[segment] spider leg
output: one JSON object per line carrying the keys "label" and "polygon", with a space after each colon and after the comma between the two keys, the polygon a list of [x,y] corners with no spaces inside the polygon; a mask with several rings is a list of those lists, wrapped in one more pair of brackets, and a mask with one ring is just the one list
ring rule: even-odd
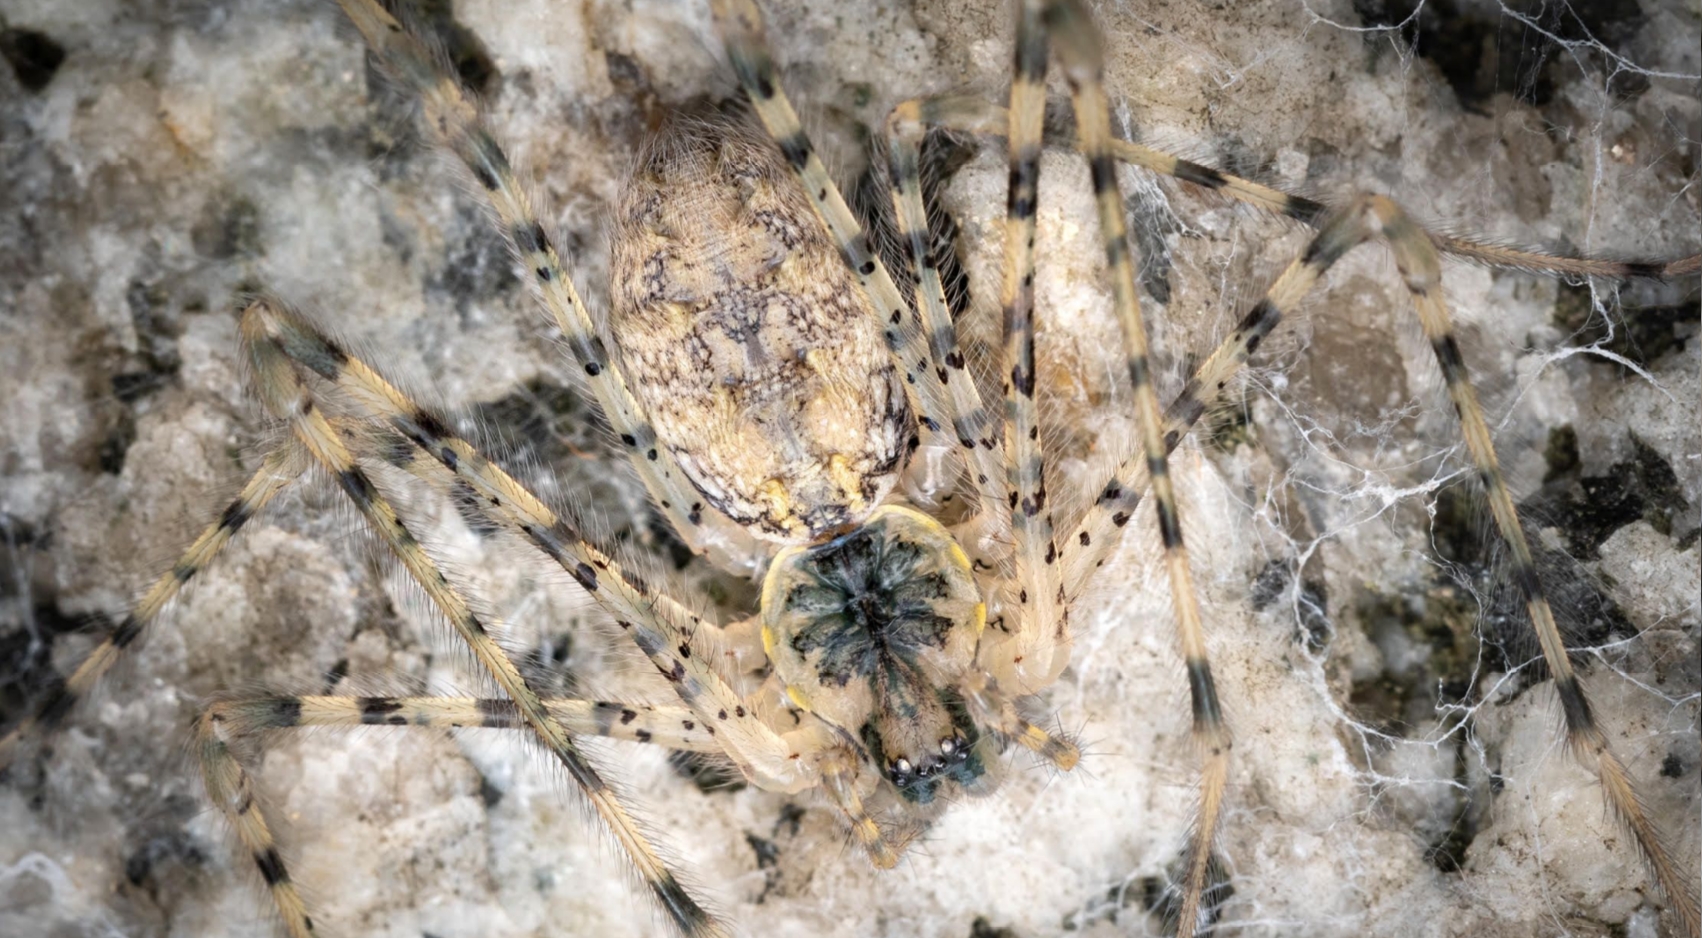
{"label": "spider leg", "polygon": [[977,669],[968,673],[958,689],[977,724],[991,728],[1008,739],[1013,740],[1062,771],[1073,770],[1080,761],[1080,748],[1074,740],[1066,736],[1050,734],[1022,716],[1011,697],[999,691],[994,680],[984,671]]}
{"label": "spider leg", "polygon": [[871,250],[868,237],[815,152],[779,82],[776,66],[768,50],[761,14],[752,0],[712,0],[711,10],[734,69],[755,111],[798,177],[820,220],[838,243],[846,265],[857,275],[873,311],[886,318],[885,337],[894,365],[905,377],[906,395],[921,427],[922,443],[948,449],[955,445],[946,428],[954,411],[944,377],[946,362],[931,359],[921,316],[909,307],[878,255]]}
{"label": "spider leg", "polygon": [[389,462],[439,487],[452,478],[472,488],[482,514],[513,532],[562,567],[604,607],[705,725],[713,727],[727,754],[755,784],[772,791],[797,791],[815,784],[815,768],[753,712],[717,668],[724,654],[720,630],[649,584],[585,538],[569,522],[465,440],[453,434],[444,421],[418,405],[359,358],[348,353],[301,316],[271,303],[262,305],[254,315],[263,316],[281,354],[319,376],[359,403],[372,418],[396,432],[412,449],[384,454]]}
{"label": "spider leg", "polygon": [[[1470,455],[1487,496],[1497,528],[1513,557],[1513,573],[1561,701],[1569,747],[1582,764],[1596,773],[1615,815],[1625,824],[1690,935],[1702,933],[1702,918],[1696,894],[1642,807],[1634,782],[1596,723],[1586,695],[1572,667],[1533,560],[1530,547],[1500,467],[1484,417],[1459,352],[1442,294],[1439,262],[1433,241],[1392,202],[1382,197],[1364,197],[1326,222],[1301,256],[1289,265],[1225,341],[1200,365],[1166,413],[1163,444],[1172,449],[1200,417],[1222,397],[1230,382],[1263,340],[1336,261],[1359,244],[1379,237],[1388,243],[1411,294],[1421,324],[1439,362]],[[1145,487],[1144,467],[1133,458],[1118,470],[1107,489],[1120,489],[1118,513],[1132,511]],[[1108,511],[1097,508],[1081,522],[1080,535],[1093,538],[1112,525]],[[1094,570],[1078,555],[1079,574],[1085,580]],[[1078,592],[1084,583],[1073,581]]]}
{"label": "spider leg", "polygon": [[861,761],[857,755],[844,747],[838,747],[825,759],[822,777],[823,788],[849,827],[853,838],[869,856],[876,869],[891,869],[896,866],[899,855],[906,845],[906,837],[892,838],[882,829],[868,812],[858,791],[857,782],[861,775]]}
{"label": "spider leg", "polygon": [[[288,870],[259,802],[250,775],[230,747],[240,741],[270,731],[303,727],[403,726],[503,728],[530,728],[520,706],[510,699],[419,697],[287,696],[213,702],[195,722],[194,746],[209,797],[225,814],[258,867],[291,938],[305,938],[315,933],[314,924]],[[719,753],[712,736],[692,722],[693,715],[686,709],[546,697],[542,707],[566,732],[653,743],[675,749]]]}
{"label": "spider leg", "polygon": [[[293,435],[334,479],[367,521],[518,709],[523,720],[567,770],[627,853],[647,886],[678,929],[685,935],[725,936],[724,927],[689,895],[627,810],[561,725],[544,708],[540,697],[489,634],[494,623],[474,612],[417,540],[388,500],[376,489],[328,418],[317,408],[316,399],[284,345],[279,328],[284,319],[264,299],[248,307],[240,326],[257,393],[267,410],[287,422]],[[288,878],[280,865],[271,866],[277,852],[262,840],[246,841],[276,897],[278,884]],[[222,805],[242,791],[225,788],[227,772],[208,772],[210,794]],[[238,820],[239,836],[264,834],[264,821],[254,825]],[[311,924],[303,915],[301,935],[311,933]],[[205,729],[197,735],[205,742],[213,729]]]}
{"label": "spider leg", "polygon": [[[1190,837],[1178,923],[1191,934],[1202,921],[1200,905],[1211,862],[1211,850],[1225,792],[1232,739],[1222,715],[1205,646],[1204,632],[1171,482],[1158,400],[1150,378],[1147,342],[1124,225],[1124,211],[1111,144],[1109,109],[1102,82],[1102,52],[1088,12],[1075,0],[1028,0],[1019,33],[1019,70],[1023,46],[1022,29],[1043,26],[1053,36],[1071,91],[1081,150],[1088,159],[1117,313],[1124,337],[1143,450],[1164,549],[1177,630],[1189,679],[1193,714],[1192,733],[1204,751],[1198,821]],[[1013,92],[1012,149],[1017,149],[1017,108]],[[1032,73],[1038,106],[1044,65]],[[1038,138],[1038,113],[1033,124]]]}
{"label": "spider leg", "polygon": [[169,569],[150,586],[112,633],[105,638],[47,698],[37,711],[0,736],[0,770],[7,766],[23,739],[37,731],[51,732],[81,699],[85,698],[128,648],[141,639],[193,578],[206,569],[240,532],[244,525],[294,482],[310,463],[305,450],[295,441],[286,441],[270,451],[239,493],[200,534]]}
{"label": "spider leg", "polygon": [[971,454],[970,469],[980,497],[980,514],[991,526],[982,537],[995,541],[1002,539],[1004,516],[996,509],[1005,496],[1001,482],[1005,473],[1002,439],[994,430],[998,419],[982,400],[972,375],[967,369],[947,303],[940,272],[928,247],[929,225],[922,194],[920,163],[922,142],[928,128],[921,102],[909,101],[894,109],[886,123],[890,183],[900,239],[909,245],[920,308],[936,375],[947,387],[946,414],[959,445]]}
{"label": "spider leg", "polygon": [[[1426,235],[1437,251],[1488,266],[1576,277],[1672,279],[1702,271],[1702,253],[1658,262],[1544,253],[1426,231]],[[1236,201],[1291,218],[1318,229],[1331,214],[1328,205],[1133,142],[1113,138],[1110,145],[1114,159],[1217,192]],[[896,108],[928,128],[936,127],[986,137],[1003,137],[1008,120],[1004,107],[972,95],[946,94],[904,102]],[[1048,136],[1046,143],[1067,146],[1075,141]]]}
{"label": "spider leg", "polygon": [[1000,302],[1003,313],[1003,371],[1006,504],[1010,515],[1014,553],[1014,595],[1020,626],[991,653],[990,668],[1018,694],[1031,693],[1051,683],[1067,661],[1068,636],[1051,510],[1048,500],[1035,394],[1034,303],[1034,247],[1048,38],[1040,23],[1041,5],[1025,2],[1019,15],[1009,107],[1009,174]]}
{"label": "spider leg", "polygon": [[[270,730],[303,727],[408,726],[421,727],[511,729],[528,728],[520,708],[510,699],[426,696],[394,697],[322,695],[264,697],[216,702],[203,718],[219,724],[227,738],[239,738]],[[569,734],[652,744],[672,749],[718,755],[724,750],[688,708],[572,698],[542,698],[543,709]]]}
{"label": "spider leg", "polygon": [[1569,748],[1582,764],[1595,771],[1614,813],[1629,828],[1667,897],[1673,903],[1690,936],[1702,935],[1702,918],[1692,876],[1681,872],[1643,808],[1633,781],[1593,717],[1587,696],[1575,673],[1541,584],[1527,539],[1505,481],[1484,416],[1464,365],[1442,294],[1439,258],[1423,231],[1392,200],[1370,196],[1351,209],[1362,218],[1370,234],[1386,239],[1409,289],[1426,338],[1430,341],[1462,428],[1464,440],[1485,489],[1496,525],[1512,556],[1512,576],[1518,586],[1556,688],[1564,714]]}
{"label": "spider leg", "polygon": [[578,362],[615,436],[620,440],[655,503],[693,552],[724,554],[729,565],[751,569],[762,552],[743,529],[729,523],[705,527],[702,513],[709,509],[680,470],[668,448],[659,445],[652,426],[629,389],[617,361],[613,360],[551,241],[526,190],[516,176],[508,158],[459,83],[427,48],[374,0],[339,0],[341,6],[396,81],[420,98],[428,130],[463,163],[486,196],[502,231]]}

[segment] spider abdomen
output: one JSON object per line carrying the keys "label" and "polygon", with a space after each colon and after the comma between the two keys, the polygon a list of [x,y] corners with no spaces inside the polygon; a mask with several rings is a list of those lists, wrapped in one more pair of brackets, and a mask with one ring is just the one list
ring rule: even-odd
{"label": "spider abdomen", "polygon": [[735,119],[680,117],[648,144],[617,210],[611,268],[611,327],[636,395],[652,418],[659,444],[668,448],[707,503],[761,536],[788,541],[808,540],[862,521],[892,487],[912,433],[912,418],[876,318],[790,171],[772,147]]}

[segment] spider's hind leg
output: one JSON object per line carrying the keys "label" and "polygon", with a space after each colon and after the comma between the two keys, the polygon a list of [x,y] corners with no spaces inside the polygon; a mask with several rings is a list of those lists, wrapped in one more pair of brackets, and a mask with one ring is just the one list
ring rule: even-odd
{"label": "spider's hind leg", "polygon": [[[326,380],[344,372],[349,359],[328,345],[291,349],[305,334],[291,327],[300,320],[269,301],[261,299],[244,312],[241,324],[242,340],[253,372],[256,391],[267,411],[287,422],[291,434],[336,481],[369,525],[513,703],[526,724],[569,774],[633,863],[651,893],[681,933],[690,936],[725,936],[725,928],[686,891],[622,802],[557,719],[545,709],[542,699],[491,635],[497,623],[473,610],[463,595],[449,581],[390,502],[373,483],[319,403],[306,375],[315,374]],[[221,805],[241,792],[226,788],[226,774],[210,772],[210,791]],[[259,860],[271,858],[263,839],[247,844]],[[270,883],[274,877],[264,863],[261,870]],[[280,911],[287,915],[286,900],[279,899]]]}
{"label": "spider's hind leg", "polygon": [[50,732],[95,688],[106,673],[157,623],[163,613],[181,594],[186,585],[208,568],[249,522],[297,479],[311,462],[305,450],[293,441],[285,441],[272,450],[234,498],[136,602],[118,626],[92,650],[64,681],[53,688],[36,711],[0,736],[0,770],[6,767],[27,738]]}

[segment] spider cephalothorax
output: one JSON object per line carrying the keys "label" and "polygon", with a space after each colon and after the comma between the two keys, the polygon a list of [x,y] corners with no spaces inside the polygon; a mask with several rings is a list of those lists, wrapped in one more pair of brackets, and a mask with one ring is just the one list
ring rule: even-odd
{"label": "spider cephalothorax", "polygon": [[972,747],[981,736],[964,705],[960,684],[974,666],[986,611],[965,553],[939,523],[913,510],[887,505],[860,527],[817,546],[787,549],[776,558],[764,582],[762,615],[762,643],[790,700],[865,745],[868,758],[909,801],[928,803],[942,779],[970,785],[985,769]]}

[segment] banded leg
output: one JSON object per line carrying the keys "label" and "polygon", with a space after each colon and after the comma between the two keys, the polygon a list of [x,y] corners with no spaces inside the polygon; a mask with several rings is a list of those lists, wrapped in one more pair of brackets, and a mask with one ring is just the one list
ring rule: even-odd
{"label": "banded leg", "polygon": [[7,766],[23,739],[35,731],[51,732],[80,700],[86,697],[126,650],[145,635],[191,580],[208,568],[250,520],[293,483],[310,464],[306,453],[297,442],[285,442],[270,452],[239,493],[200,534],[169,569],[155,581],[120,623],[48,697],[36,712],[0,736],[0,770]]}
{"label": "banded leg", "polygon": [[[1642,261],[1537,252],[1431,232],[1425,234],[1437,251],[1492,267],[1577,277],[1670,279],[1702,272],[1702,253],[1664,261]],[[1330,216],[1329,205],[1290,193],[1132,142],[1113,138],[1110,151],[1117,160],[1217,192],[1236,201],[1291,218],[1316,229]],[[1008,118],[1003,107],[975,96],[950,94],[903,103],[899,108],[918,108],[924,125],[986,137],[1003,137]],[[1047,137],[1047,145],[1072,146],[1076,141]]]}
{"label": "banded leg", "polygon": [[1067,661],[1068,643],[1060,573],[1048,495],[1035,396],[1034,299],[1034,247],[1047,61],[1047,35],[1040,21],[1044,8],[1042,0],[1024,0],[1019,10],[1009,108],[1009,169],[1000,301],[1003,314],[1006,482],[1014,551],[1014,597],[1019,623],[1011,639],[995,652],[1000,657],[989,665],[1020,694],[1035,691],[1051,682]]}
{"label": "banded leg", "polygon": [[984,405],[960,348],[939,271],[929,245],[929,224],[921,186],[921,146],[928,127],[925,102],[912,100],[896,107],[886,122],[890,184],[900,238],[909,245],[917,286],[917,298],[935,372],[947,389],[947,417],[960,447],[969,453],[968,468],[980,497],[979,514],[989,525],[981,535],[994,541],[1002,540],[1004,516],[997,509],[1005,494],[1000,483],[1004,473],[1004,455],[993,412]]}
{"label": "banded leg", "polygon": [[481,512],[551,558],[608,610],[689,708],[715,731],[729,757],[752,782],[768,790],[796,792],[815,784],[815,767],[752,713],[717,667],[723,651],[718,628],[654,588],[583,537],[571,524],[469,443],[453,434],[443,421],[408,398],[362,360],[349,354],[299,315],[268,303],[256,305],[250,314],[264,319],[280,353],[345,393],[371,417],[401,437],[409,448],[383,454],[388,461],[435,485],[462,484],[472,489]]}
{"label": "banded leg", "polygon": [[1016,742],[1062,771],[1071,771],[1080,763],[1081,749],[1074,740],[1065,735],[1048,733],[1021,715],[1012,699],[998,690],[993,681],[984,671],[973,671],[959,687],[965,703],[978,725],[990,727],[1008,739]]}
{"label": "banded leg", "polygon": [[[369,697],[324,695],[264,697],[221,702],[211,705],[203,719],[216,723],[227,738],[242,738],[266,731],[307,727],[405,726],[412,727],[511,729],[528,728],[519,706],[509,699],[422,696],[412,697]],[[542,698],[543,709],[569,734],[659,745],[671,749],[717,754],[724,751],[694,713],[685,708],[569,698]]]}
{"label": "banded leg", "polygon": [[908,840],[907,836],[890,837],[869,814],[858,791],[856,782],[861,773],[860,756],[846,749],[840,747],[825,762],[822,777],[822,783],[827,795],[849,827],[852,837],[869,856],[873,865],[878,869],[885,870],[894,868]]}
{"label": "banded leg", "polygon": [[761,553],[745,531],[731,523],[705,527],[702,513],[709,509],[676,464],[673,454],[658,444],[654,431],[607,349],[545,229],[523,183],[516,176],[508,158],[455,77],[439,65],[436,57],[374,0],[339,0],[341,6],[393,78],[421,100],[425,125],[440,143],[463,163],[486,196],[503,234],[523,264],[529,281],[568,343],[605,417],[653,499],[678,534],[695,553],[713,549],[734,565],[750,568]]}
{"label": "banded leg", "polygon": [[[1489,499],[1496,525],[1512,556],[1515,577],[1560,699],[1570,747],[1584,765],[1596,772],[1616,816],[1629,828],[1662,889],[1693,937],[1702,929],[1698,898],[1641,806],[1633,781],[1595,722],[1586,695],[1573,670],[1534,565],[1527,540],[1498,463],[1486,423],[1462,361],[1441,292],[1439,260],[1431,239],[1393,203],[1382,197],[1364,197],[1328,221],[1298,259],[1289,265],[1225,341],[1201,364],[1166,414],[1164,445],[1173,448],[1203,413],[1218,402],[1232,379],[1264,339],[1333,264],[1353,248],[1376,237],[1388,241],[1438,360],[1472,460]],[[1120,469],[1108,488],[1121,487],[1124,508],[1131,511],[1144,487],[1143,467],[1133,459]],[[1082,534],[1107,523],[1108,512],[1101,510],[1083,520]],[[1079,571],[1084,581],[1093,571],[1089,565]]]}
{"label": "banded leg", "polygon": [[230,750],[231,735],[225,732],[217,709],[209,709],[196,721],[193,742],[208,798],[224,814],[257,867],[290,938],[312,938],[316,933],[314,923],[280,853],[277,841],[260,806],[250,775]]}
{"label": "banded leg", "polygon": [[930,356],[921,316],[907,304],[878,255],[871,248],[868,238],[816,153],[779,81],[776,66],[768,49],[761,15],[753,0],[711,0],[712,13],[734,69],[753,108],[798,177],[817,215],[838,243],[846,266],[857,276],[873,312],[886,320],[884,335],[895,366],[905,377],[906,396],[921,425],[922,444],[944,448],[955,446],[945,426],[953,410],[944,379],[939,376],[948,364]]}
{"label": "banded leg", "polygon": [[[1221,712],[1205,647],[1203,627],[1168,469],[1166,444],[1157,396],[1151,382],[1147,342],[1123,220],[1123,205],[1111,143],[1109,107],[1102,84],[1102,53],[1088,12],[1077,0],[1055,0],[1045,8],[1045,25],[1054,37],[1071,90],[1081,150],[1088,159],[1118,318],[1124,335],[1142,445],[1164,549],[1177,630],[1189,678],[1193,714],[1192,733],[1204,751],[1198,822],[1190,837],[1178,926],[1193,933],[1202,921],[1200,904],[1210,866],[1213,842],[1225,792],[1232,741]],[[1013,101],[1013,150],[1016,143]]]}
{"label": "banded leg", "polygon": [[[654,897],[681,933],[690,936],[723,936],[727,932],[683,887],[612,790],[559,723],[544,709],[541,699],[489,633],[494,623],[474,613],[460,593],[453,588],[390,503],[374,486],[325,415],[279,339],[279,317],[264,299],[245,311],[240,328],[258,395],[267,410],[287,422],[295,439],[332,475],[369,525],[376,532],[517,708],[523,721],[570,774],[602,820],[618,840]],[[243,791],[222,787],[230,780],[225,773],[209,773],[209,793],[223,806]],[[275,848],[262,855],[256,843],[247,844],[258,856],[276,857]],[[250,832],[258,837],[264,829],[263,820]],[[248,823],[238,822],[239,835]],[[280,880],[288,877],[279,866]]]}
{"label": "banded leg", "polygon": [[[512,700],[426,697],[400,698],[329,696],[259,698],[210,704],[195,724],[194,746],[209,797],[226,816],[255,863],[291,938],[306,938],[316,933],[314,924],[284,862],[275,837],[258,802],[251,777],[230,748],[233,742],[269,731],[302,727],[342,727],[384,725],[448,727],[528,728],[519,708]],[[544,709],[570,733],[603,736],[702,752],[721,752],[711,736],[692,724],[690,711],[598,701],[551,698],[543,700]]]}
{"label": "banded leg", "polygon": [[1436,356],[1467,447],[1489,501],[1496,526],[1511,554],[1512,573],[1537,636],[1564,713],[1568,747],[1579,761],[1597,774],[1610,807],[1631,833],[1690,936],[1702,935],[1702,907],[1694,890],[1694,871],[1681,871],[1643,807],[1633,781],[1593,717],[1586,694],[1577,679],[1536,570],[1531,550],[1498,462],[1489,430],[1462,359],[1443,297],[1438,257],[1425,233],[1390,200],[1371,196],[1358,206],[1370,236],[1381,236],[1390,246],[1411,295],[1422,328]]}

